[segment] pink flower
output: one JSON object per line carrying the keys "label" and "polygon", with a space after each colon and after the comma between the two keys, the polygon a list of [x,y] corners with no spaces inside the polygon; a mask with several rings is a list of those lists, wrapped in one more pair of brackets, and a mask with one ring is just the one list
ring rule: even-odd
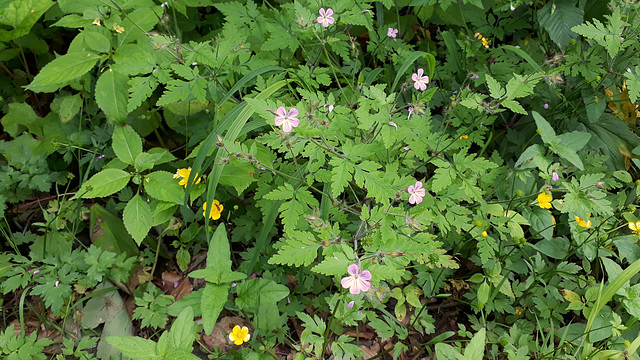
{"label": "pink flower", "polygon": [[553,170],[552,175],[552,179],[553,181],[557,181],[559,180],[559,176],[556,171],[557,170]]}
{"label": "pink flower", "polygon": [[407,120],[409,120],[412,115],[414,111],[413,107],[409,107],[408,110],[408,116]]}
{"label": "pink flower", "polygon": [[348,272],[350,276],[345,277],[341,280],[341,284],[343,288],[349,288],[351,294],[358,294],[362,291],[366,292],[370,289],[371,285],[370,281],[372,276],[368,269],[361,272],[357,264],[353,264],[348,267]]}
{"label": "pink flower", "polygon": [[287,133],[291,131],[293,127],[298,127],[299,123],[299,119],[296,117],[298,114],[298,110],[295,108],[291,108],[288,113],[284,107],[279,107],[276,111],[277,115],[274,120],[276,126],[282,126],[283,131]]}
{"label": "pink flower", "polygon": [[327,8],[326,12],[324,8],[320,8],[319,11],[320,16],[318,17],[317,18],[317,22],[321,24],[325,27],[327,27],[335,22],[335,19],[331,16],[334,12],[331,8]]}
{"label": "pink flower", "polygon": [[398,29],[394,29],[390,27],[388,29],[387,36],[395,39],[397,36],[399,30]]}
{"label": "pink flower", "polygon": [[354,301],[352,301],[348,303],[347,307],[350,309],[352,309],[354,305]]}
{"label": "pink flower", "polygon": [[412,74],[412,79],[415,83],[414,84],[415,89],[418,90],[425,91],[429,82],[429,77],[427,76],[423,76],[424,74],[424,70],[420,68],[421,69],[418,69],[417,73]]}
{"label": "pink flower", "polygon": [[397,130],[397,124],[396,124],[392,121],[391,121],[387,124],[396,128],[396,132]]}
{"label": "pink flower", "polygon": [[416,181],[415,185],[412,185],[408,187],[407,192],[410,194],[409,201],[410,204],[416,204],[416,205],[422,202],[423,198],[426,194],[426,190],[422,187],[422,182],[418,181]]}

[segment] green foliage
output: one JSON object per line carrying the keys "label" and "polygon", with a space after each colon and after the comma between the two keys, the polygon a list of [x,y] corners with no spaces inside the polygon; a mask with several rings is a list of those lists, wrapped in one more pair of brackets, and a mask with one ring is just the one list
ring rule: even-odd
{"label": "green foliage", "polygon": [[[0,254],[0,288],[5,296],[2,358],[40,357],[49,342],[38,340],[32,326],[64,338],[51,349],[61,358],[195,359],[194,340],[201,335],[209,358],[269,359],[290,348],[295,359],[358,358],[366,354],[351,331],[368,328],[389,341],[394,359],[435,355],[438,359],[613,358],[636,357],[640,292],[636,284],[640,255],[637,203],[640,156],[637,125],[640,89],[637,5],[630,2],[556,0],[543,2],[462,0],[364,1],[332,0],[321,5],[334,12],[327,28],[317,21],[321,6],[314,2],[184,1],[6,0],[0,5],[0,95],[4,135],[0,139],[0,225],[6,250]],[[227,342],[233,327],[246,325],[250,335],[237,346]],[[436,321],[428,309],[465,306]],[[456,325],[458,330],[440,333],[440,321]],[[13,324],[20,324],[23,332],[15,337]],[[133,322],[124,304],[133,304]],[[417,352],[413,345],[431,340]]]}

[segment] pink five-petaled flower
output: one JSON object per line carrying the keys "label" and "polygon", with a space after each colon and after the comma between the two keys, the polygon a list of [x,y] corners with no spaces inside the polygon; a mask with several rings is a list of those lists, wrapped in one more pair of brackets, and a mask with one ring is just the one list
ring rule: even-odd
{"label": "pink five-petaled flower", "polygon": [[410,204],[416,204],[416,205],[422,202],[423,198],[426,194],[426,190],[422,187],[422,182],[418,181],[416,181],[415,185],[412,185],[408,187],[407,192],[410,194],[409,201]]}
{"label": "pink five-petaled flower", "polygon": [[297,127],[299,124],[299,119],[296,117],[299,113],[296,108],[291,108],[288,113],[284,107],[279,107],[276,111],[277,115],[279,115],[275,117],[275,125],[283,127],[283,131],[287,133],[291,131],[293,127]]}
{"label": "pink five-petaled flower", "polygon": [[371,285],[370,281],[372,276],[368,269],[361,272],[357,264],[353,264],[348,267],[348,272],[350,276],[345,277],[341,280],[341,284],[343,288],[349,288],[351,294],[358,294],[362,291],[366,292],[370,289]]}
{"label": "pink five-petaled flower", "polygon": [[334,12],[331,8],[327,8],[326,12],[324,8],[320,8],[319,11],[320,16],[318,17],[317,18],[317,22],[321,24],[325,27],[327,27],[335,22],[335,19],[331,16]]}
{"label": "pink five-petaled flower", "polygon": [[412,74],[412,79],[415,83],[414,84],[415,89],[418,90],[425,91],[429,82],[429,77],[427,76],[422,76],[424,75],[424,71],[421,67],[420,69],[418,69],[417,73]]}
{"label": "pink five-petaled flower", "polygon": [[388,29],[387,36],[395,39],[397,36],[399,30],[389,27]]}

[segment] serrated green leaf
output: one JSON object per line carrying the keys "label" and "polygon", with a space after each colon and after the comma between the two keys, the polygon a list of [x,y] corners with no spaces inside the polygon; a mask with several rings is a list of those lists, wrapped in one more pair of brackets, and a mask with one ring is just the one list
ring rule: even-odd
{"label": "serrated green leaf", "polygon": [[131,336],[108,336],[105,340],[112,346],[119,350],[124,355],[137,360],[158,360],[162,357],[156,353],[156,343],[152,340]]}
{"label": "serrated green leaf", "polygon": [[134,110],[140,106],[142,102],[149,98],[158,85],[158,81],[152,76],[146,77],[137,77],[131,78],[128,82],[129,90],[129,99],[127,109],[130,112]]}
{"label": "serrated green leaf", "polygon": [[317,242],[312,240],[312,235],[307,233],[295,231],[288,235],[293,237],[282,241],[285,243],[279,248],[278,252],[269,259],[268,263],[273,264],[284,264],[292,266],[307,266],[314,262],[318,255],[318,249],[322,246]]}
{"label": "serrated green leaf", "polygon": [[[28,34],[33,26],[38,20],[54,3],[52,0],[5,0],[0,3],[0,24],[4,26],[0,30],[0,41],[5,42],[22,36]],[[11,28],[11,30],[5,30],[5,26]]]}
{"label": "serrated green leaf", "polygon": [[546,144],[557,143],[557,137],[555,131],[547,121],[536,111],[532,111],[533,116],[540,135],[544,143]]}
{"label": "serrated green leaf", "polygon": [[211,283],[207,283],[203,291],[201,303],[202,316],[204,331],[207,335],[211,334],[219,316],[229,296],[229,284],[219,285]]}
{"label": "serrated green leaf", "polygon": [[114,152],[118,158],[125,163],[134,166],[136,158],[142,153],[142,140],[140,137],[130,125],[123,125],[125,126],[116,125],[112,137],[112,145]]}
{"label": "serrated green leaf", "polygon": [[355,169],[354,165],[347,161],[343,159],[339,158],[334,158],[329,162],[333,166],[332,171],[332,197],[337,198],[348,185],[349,181],[352,179],[353,173]]}
{"label": "serrated green leaf", "polygon": [[292,185],[288,183],[275,189],[270,192],[264,196],[265,199],[272,200],[286,200],[291,199],[293,198],[294,190]]}
{"label": "serrated green leaf", "polygon": [[583,22],[583,17],[584,13],[582,7],[576,7],[576,1],[570,0],[556,0],[545,3],[547,4],[537,12],[539,24],[548,32],[551,39],[563,49],[567,46],[570,40],[577,38],[577,34],[571,30],[573,27],[579,25]]}
{"label": "serrated green leaf", "polygon": [[123,125],[128,114],[127,105],[128,96],[127,95],[127,84],[129,77],[111,69],[109,69],[102,74],[96,83],[95,96],[96,102],[105,114],[107,118]]}
{"label": "serrated green leaf", "polygon": [[139,246],[150,230],[152,225],[152,215],[150,207],[137,193],[127,204],[123,212],[123,218],[125,227]]}
{"label": "serrated green leaf", "polygon": [[146,192],[152,197],[159,200],[176,204],[182,204],[185,196],[185,189],[179,184],[177,179],[173,179],[173,174],[163,171],[156,171],[144,177],[144,187]]}
{"label": "serrated green leaf", "polygon": [[514,74],[514,78],[510,79],[506,86],[506,93],[507,97],[511,100],[518,98],[524,97],[532,94],[536,84],[542,77],[538,74],[534,74],[530,76],[524,77],[518,74]]}
{"label": "serrated green leaf", "polygon": [[130,173],[117,169],[105,169],[91,177],[88,181],[84,183],[74,198],[78,197],[85,198],[93,198],[109,196],[119,191],[127,185],[131,177]]}
{"label": "serrated green leaf", "polygon": [[518,101],[512,100],[505,100],[501,102],[501,105],[507,108],[516,113],[526,115],[528,114],[526,110],[522,107]]}
{"label": "serrated green leaf", "polygon": [[488,75],[485,75],[487,86],[489,90],[490,94],[494,99],[498,99],[502,97],[504,95],[504,91],[500,85],[494,78],[487,74]]}
{"label": "serrated green leaf", "polygon": [[83,75],[93,68],[100,57],[98,53],[76,52],[66,54],[55,59],[43,67],[33,80],[26,88],[35,92],[53,92],[67,85],[73,80]]}
{"label": "serrated green leaf", "polygon": [[314,272],[330,276],[347,276],[347,267],[353,263],[352,259],[347,258],[347,255],[341,252],[337,252],[333,254],[325,257],[325,258],[322,262],[311,269]]}
{"label": "serrated green leaf", "polygon": [[90,49],[96,51],[100,53],[107,53],[111,48],[111,44],[108,37],[97,31],[93,31],[85,30],[82,32],[84,41]]}

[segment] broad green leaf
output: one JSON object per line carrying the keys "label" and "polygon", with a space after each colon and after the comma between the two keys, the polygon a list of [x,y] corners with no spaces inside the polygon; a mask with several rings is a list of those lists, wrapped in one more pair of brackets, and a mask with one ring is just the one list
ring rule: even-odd
{"label": "broad green leaf", "polygon": [[553,237],[553,233],[554,227],[553,218],[551,214],[548,210],[537,207],[531,208],[525,208],[523,211],[524,218],[529,222],[533,231],[533,234],[537,234],[541,236],[545,239],[549,240]]}
{"label": "broad green leaf", "polygon": [[27,129],[31,132],[39,136],[43,135],[41,127],[42,118],[38,117],[32,107],[28,103],[14,102],[8,104],[8,110],[0,121],[4,129],[11,137],[16,138],[21,133]]}
{"label": "broad green leaf", "polygon": [[467,346],[465,350],[464,355],[465,360],[483,360],[485,352],[486,330],[484,327],[475,334]]}
{"label": "broad green leaf", "polygon": [[111,48],[111,44],[109,38],[100,32],[91,30],[86,30],[82,32],[84,36],[83,37],[84,41],[90,49],[102,53],[107,53]]}
{"label": "broad green leaf", "polygon": [[584,166],[577,152],[570,147],[562,143],[558,143],[550,145],[550,149],[555,153],[561,157],[564,158],[581,170],[584,170]]}
{"label": "broad green leaf", "polygon": [[104,250],[114,252],[118,254],[125,253],[130,256],[135,255],[139,253],[138,247],[127,231],[120,217],[114,215],[98,204],[94,204],[90,210],[90,222],[91,226],[90,231],[90,237],[94,244]]}
{"label": "broad green leaf", "polygon": [[112,145],[114,152],[119,159],[125,163],[131,165],[135,165],[135,160],[142,152],[142,141],[140,137],[130,125],[116,125],[113,132]]}
{"label": "broad green leaf", "polygon": [[435,352],[438,360],[456,360],[465,359],[463,355],[453,347],[451,345],[444,343],[437,343],[435,346]]}
{"label": "broad green leaf", "polygon": [[73,52],[59,57],[50,62],[42,68],[31,83],[25,88],[35,92],[53,92],[67,85],[73,80],[83,75],[93,68],[100,57],[98,53],[82,52]]}
{"label": "broad green leaf", "polygon": [[152,224],[152,215],[150,207],[140,196],[138,193],[127,203],[123,212],[123,216],[124,224],[127,230],[132,236],[139,246],[146,236],[151,228]]}
{"label": "broad green leaf", "polygon": [[[29,33],[33,26],[38,20],[54,3],[52,0],[4,0],[0,2],[0,25],[4,25],[0,30],[0,41],[5,42],[18,38]],[[6,30],[5,27],[11,28],[11,30]]]}
{"label": "broad green leaf", "polygon": [[486,304],[489,298],[490,294],[490,286],[485,280],[479,287],[477,292],[478,300],[481,304]]}
{"label": "broad green leaf", "polygon": [[545,3],[547,4],[537,12],[539,24],[548,32],[551,39],[562,48],[565,49],[571,39],[575,39],[578,35],[571,29],[575,26],[580,25],[583,21],[583,9],[580,7],[576,7],[576,1],[572,0],[556,0]]}
{"label": "broad green leaf", "polygon": [[185,350],[191,352],[193,349],[193,344],[195,340],[194,323],[193,319],[194,315],[193,308],[189,306],[183,309],[173,324],[169,333],[170,335],[169,340],[172,348]]}
{"label": "broad green leaf", "polygon": [[257,278],[255,279],[246,280],[237,286],[237,292],[236,305],[242,309],[249,310],[256,310],[261,303],[270,304],[275,303],[285,298],[289,295],[289,289],[285,286],[268,279]]}
{"label": "broad green leaf", "polygon": [[583,149],[589,141],[591,139],[592,135],[588,133],[584,132],[573,132],[569,133],[565,133],[558,136],[558,138],[561,144],[565,145],[573,150],[577,152]]}
{"label": "broad green leaf", "polygon": [[142,172],[151,169],[165,154],[158,152],[151,154],[152,153],[140,152],[136,157],[134,163],[135,167],[138,172]]}
{"label": "broad green leaf", "polygon": [[93,198],[109,196],[119,191],[127,185],[131,177],[129,173],[125,171],[117,169],[105,169],[91,177],[88,181],[84,183],[74,198]]}
{"label": "broad green leaf", "polygon": [[185,191],[183,187],[178,184],[178,180],[173,178],[173,174],[165,171],[155,171],[144,177],[144,186],[147,193],[152,197],[158,200],[178,204],[182,204],[185,196]]}
{"label": "broad green leaf", "polygon": [[129,337],[121,336],[109,336],[105,339],[108,343],[120,351],[124,355],[136,360],[149,360],[162,359],[162,357],[156,353],[156,343],[151,340],[133,336]]}
{"label": "broad green leaf", "polygon": [[531,111],[533,116],[540,135],[544,143],[548,144],[557,142],[557,137],[555,131],[547,121],[540,114],[535,111]]}
{"label": "broad green leaf", "polygon": [[207,335],[211,334],[219,315],[228,299],[229,293],[229,284],[219,285],[211,283],[207,283],[202,293],[201,308],[204,331]]}
{"label": "broad green leaf", "polygon": [[127,84],[129,77],[111,69],[109,69],[102,74],[96,83],[95,96],[96,102],[105,114],[107,118],[117,123],[124,124],[128,115],[127,104],[128,97],[127,92],[128,87]]}
{"label": "broad green leaf", "polygon": [[211,239],[207,255],[206,268],[214,271],[219,276],[226,272],[230,271],[232,265],[230,247],[225,226],[223,223],[218,226]]}

